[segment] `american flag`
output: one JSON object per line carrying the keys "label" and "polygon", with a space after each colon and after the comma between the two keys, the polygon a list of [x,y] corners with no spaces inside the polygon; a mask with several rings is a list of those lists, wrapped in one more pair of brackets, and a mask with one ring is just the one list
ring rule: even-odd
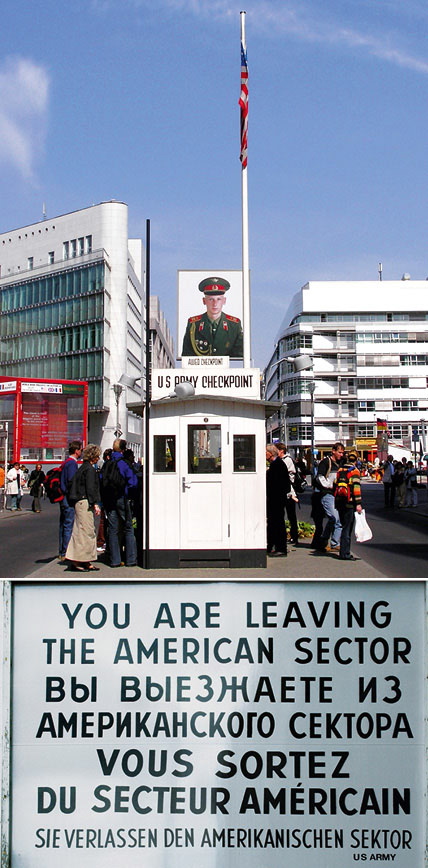
{"label": "american flag", "polygon": [[240,117],[241,135],[241,147],[240,158],[243,169],[247,167],[248,128],[248,75],[247,54],[241,41],[241,91],[239,100],[239,104],[241,109]]}

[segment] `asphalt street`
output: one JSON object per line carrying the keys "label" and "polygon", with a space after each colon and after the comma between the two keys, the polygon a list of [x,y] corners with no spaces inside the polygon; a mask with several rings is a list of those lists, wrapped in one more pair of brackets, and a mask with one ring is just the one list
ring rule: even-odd
{"label": "asphalt street", "polygon": [[0,512],[1,578],[25,578],[40,567],[51,562],[58,553],[58,523],[59,507],[55,504],[51,504],[46,498],[42,502],[42,512],[38,515],[31,511],[32,498],[26,493],[21,500],[21,511],[13,512],[9,510]]}
{"label": "asphalt street", "polygon": [[[310,550],[309,540],[303,541],[296,550],[290,547],[288,559],[269,559],[266,570],[234,570],[230,577],[267,578],[355,578],[428,579],[427,545],[428,541],[428,501],[426,488],[419,490],[419,506],[415,509],[386,510],[383,505],[383,485],[371,482],[363,482],[363,498],[369,523],[373,531],[373,540],[363,545],[354,544],[353,550],[360,560],[345,565],[337,560],[337,555],[317,555]],[[54,578],[75,579],[76,575],[56,563],[59,507],[43,500],[41,515],[31,513],[31,498],[26,494],[22,501],[22,511],[13,513],[8,510],[0,513],[1,578],[31,578],[41,581]],[[173,571],[147,571],[139,567],[111,570],[100,561],[100,571],[94,577],[115,580],[130,578],[141,581],[155,576],[170,579]],[[217,568],[174,571],[177,580],[188,578],[229,578],[228,571]],[[310,521],[310,490],[302,498],[299,520]]]}

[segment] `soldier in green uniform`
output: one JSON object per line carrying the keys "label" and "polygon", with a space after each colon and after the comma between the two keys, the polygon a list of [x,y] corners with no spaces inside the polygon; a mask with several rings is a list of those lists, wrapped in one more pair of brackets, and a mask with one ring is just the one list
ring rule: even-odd
{"label": "soldier in green uniform", "polygon": [[206,312],[188,319],[183,345],[182,356],[229,356],[235,358],[243,358],[243,333],[240,319],[223,313],[223,307],[226,301],[225,294],[230,287],[230,283],[225,279],[217,277],[208,277],[199,283],[199,291],[204,294],[203,302],[206,307]]}

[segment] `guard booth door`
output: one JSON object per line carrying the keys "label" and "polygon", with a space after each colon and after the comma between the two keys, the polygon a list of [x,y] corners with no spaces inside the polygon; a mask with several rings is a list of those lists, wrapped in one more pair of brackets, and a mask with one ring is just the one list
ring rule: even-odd
{"label": "guard booth door", "polygon": [[195,549],[224,548],[229,547],[229,518],[226,504],[227,498],[224,480],[227,469],[227,451],[225,446],[227,435],[225,421],[222,417],[222,423],[209,423],[199,417],[181,418],[180,423],[180,549],[185,550]]}

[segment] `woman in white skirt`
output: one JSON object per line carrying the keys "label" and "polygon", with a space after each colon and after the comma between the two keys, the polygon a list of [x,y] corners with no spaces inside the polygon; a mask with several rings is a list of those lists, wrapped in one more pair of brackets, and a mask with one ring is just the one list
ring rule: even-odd
{"label": "woman in white skirt", "polygon": [[83,462],[73,477],[68,499],[75,509],[75,515],[72,534],[66,552],[66,559],[71,562],[71,569],[80,572],[96,571],[100,568],[95,566],[90,562],[97,560],[97,548],[94,515],[100,515],[100,496],[98,480],[98,475],[94,466],[100,458],[100,448],[93,444],[88,444],[82,454]]}

